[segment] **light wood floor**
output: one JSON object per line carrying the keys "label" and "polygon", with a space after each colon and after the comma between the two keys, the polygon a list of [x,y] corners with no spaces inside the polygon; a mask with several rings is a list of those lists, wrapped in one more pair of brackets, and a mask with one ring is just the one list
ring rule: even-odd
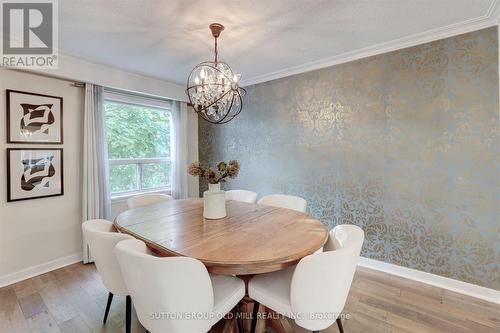
{"label": "light wood floor", "polygon": [[[467,332],[500,332],[500,306],[438,288],[371,270],[358,268],[344,313],[349,314],[351,319],[344,321],[345,333],[410,332],[450,332],[454,333]],[[0,333],[31,332],[124,332],[124,298],[115,296],[107,323],[103,327],[102,322],[108,291],[103,286],[93,265],[74,264],[0,289]],[[132,332],[145,332],[133,314]],[[335,333],[339,330],[335,325],[322,332]],[[219,324],[211,331],[218,332],[223,325]],[[293,332],[306,332],[296,327]]]}

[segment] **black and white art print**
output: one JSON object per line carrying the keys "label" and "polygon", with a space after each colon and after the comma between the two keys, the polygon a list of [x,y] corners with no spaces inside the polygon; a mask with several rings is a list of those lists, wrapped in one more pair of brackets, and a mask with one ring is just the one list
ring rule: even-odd
{"label": "black and white art print", "polygon": [[20,148],[7,148],[7,202],[54,196],[63,195],[63,153],[62,149],[54,149],[34,148],[30,149]]}
{"label": "black and white art print", "polygon": [[7,128],[7,137],[8,143],[63,144],[63,98],[59,97],[40,94],[11,90],[6,90]]}

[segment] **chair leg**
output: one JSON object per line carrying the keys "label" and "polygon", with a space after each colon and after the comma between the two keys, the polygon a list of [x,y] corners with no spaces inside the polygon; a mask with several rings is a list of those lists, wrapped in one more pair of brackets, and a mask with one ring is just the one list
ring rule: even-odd
{"label": "chair leg", "polygon": [[126,296],[126,333],[130,333],[131,331],[131,298],[130,296]]}
{"label": "chair leg", "polygon": [[251,333],[255,333],[257,321],[258,319],[258,311],[260,306],[259,302],[255,301],[254,300],[254,305],[252,317],[251,329]]}
{"label": "chair leg", "polygon": [[110,308],[113,299],[113,295],[110,291],[109,293],[107,303],[104,316],[103,323],[104,324],[106,323]]}
{"label": "chair leg", "polygon": [[236,306],[236,316],[238,329],[239,333],[244,333],[243,328],[243,323],[241,315],[239,303]]}
{"label": "chair leg", "polygon": [[342,319],[338,318],[336,320],[339,330],[340,333],[344,333],[344,332],[341,320]]}

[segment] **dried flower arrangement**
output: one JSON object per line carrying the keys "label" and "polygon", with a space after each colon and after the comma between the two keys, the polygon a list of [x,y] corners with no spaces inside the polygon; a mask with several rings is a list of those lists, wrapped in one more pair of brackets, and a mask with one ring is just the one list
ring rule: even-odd
{"label": "dried flower arrangement", "polygon": [[194,162],[189,165],[188,169],[188,173],[193,176],[199,176],[204,178],[211,184],[216,184],[223,181],[236,178],[239,172],[240,166],[238,160],[232,160],[228,163],[221,161],[214,167],[210,167],[206,168],[202,166],[199,162]]}

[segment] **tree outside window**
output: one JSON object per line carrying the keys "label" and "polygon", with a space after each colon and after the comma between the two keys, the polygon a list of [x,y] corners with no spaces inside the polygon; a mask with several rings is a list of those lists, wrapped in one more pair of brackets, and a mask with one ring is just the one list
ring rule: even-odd
{"label": "tree outside window", "polygon": [[108,147],[110,189],[111,195],[123,194],[129,192],[137,192],[158,189],[169,189],[171,179],[171,144],[170,140],[171,124],[171,114],[168,109],[122,103],[110,100],[106,100],[104,104],[106,119],[106,131]]}

